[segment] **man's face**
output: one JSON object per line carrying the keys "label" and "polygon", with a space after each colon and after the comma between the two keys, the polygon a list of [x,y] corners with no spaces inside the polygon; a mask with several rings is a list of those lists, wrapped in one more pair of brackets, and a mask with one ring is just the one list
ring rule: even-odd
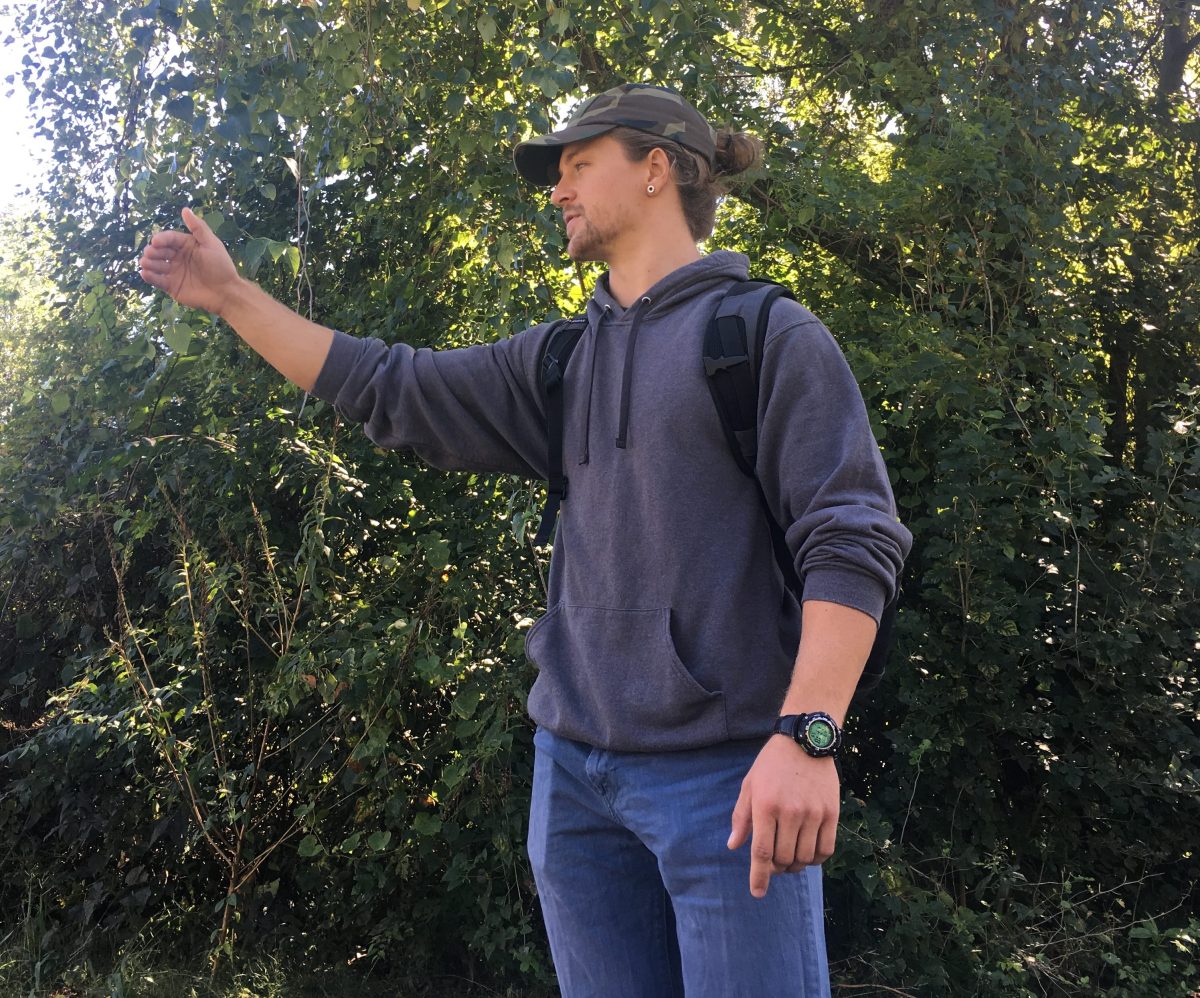
{"label": "man's face", "polygon": [[562,210],[568,239],[567,252],[572,260],[611,262],[611,256],[618,247],[635,239],[640,220],[637,206],[645,201],[644,164],[629,162],[619,141],[606,134],[597,138],[570,144],[564,147],[559,164],[559,178],[551,196],[552,202]]}

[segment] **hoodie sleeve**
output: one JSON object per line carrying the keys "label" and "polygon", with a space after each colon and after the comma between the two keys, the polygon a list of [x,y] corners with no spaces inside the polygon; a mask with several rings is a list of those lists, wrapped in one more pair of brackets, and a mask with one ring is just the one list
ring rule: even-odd
{"label": "hoodie sleeve", "polygon": [[[787,322],[765,340],[759,395],[759,478],[776,519],[784,527],[786,540],[804,587],[803,598],[829,601],[863,610],[879,622],[884,607],[893,598],[901,569],[912,544],[912,535],[897,519],[895,503],[882,456],[869,422],[861,392],[837,342],[822,323],[801,307],[780,301],[772,312],[787,313]],[[803,316],[795,321],[797,307]]]}
{"label": "hoodie sleeve", "polygon": [[365,434],[381,448],[409,448],[429,464],[444,470],[494,471],[546,478],[546,444],[545,415],[537,390],[537,370],[542,342],[550,324],[543,324],[500,341],[441,351],[337,333],[313,389],[314,395],[334,405],[347,419],[364,424]]}

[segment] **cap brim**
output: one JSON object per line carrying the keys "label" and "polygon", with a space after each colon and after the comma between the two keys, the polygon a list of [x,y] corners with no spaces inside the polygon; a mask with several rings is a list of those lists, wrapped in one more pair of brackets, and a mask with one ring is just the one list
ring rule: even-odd
{"label": "cap brim", "polygon": [[594,122],[586,124],[568,127],[556,132],[532,138],[518,144],[514,149],[514,162],[519,175],[534,184],[544,186],[557,184],[557,167],[563,147],[571,143],[595,137],[613,129],[617,125],[601,122]]}

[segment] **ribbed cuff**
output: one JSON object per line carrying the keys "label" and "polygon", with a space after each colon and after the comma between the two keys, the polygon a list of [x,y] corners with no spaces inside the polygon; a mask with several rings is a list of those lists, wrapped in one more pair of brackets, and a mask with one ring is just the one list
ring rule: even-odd
{"label": "ribbed cuff", "polygon": [[825,567],[811,570],[804,579],[803,598],[833,602],[860,610],[870,615],[878,625],[888,598],[888,590],[876,577],[860,572]]}
{"label": "ribbed cuff", "polygon": [[360,354],[361,342],[358,338],[335,330],[334,337],[324,363],[314,384],[311,394],[329,403],[333,403],[353,368]]}

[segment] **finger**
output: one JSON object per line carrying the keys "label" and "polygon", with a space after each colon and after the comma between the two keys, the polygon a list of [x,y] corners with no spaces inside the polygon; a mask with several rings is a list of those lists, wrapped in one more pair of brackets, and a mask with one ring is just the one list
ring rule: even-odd
{"label": "finger", "polygon": [[794,873],[799,872],[809,865],[819,865],[831,857],[836,847],[836,837],[838,821],[838,815],[836,811],[832,816],[826,818],[819,826],[813,845],[813,854],[810,860],[806,851],[807,846],[798,844],[794,859],[783,872]]}
{"label": "finger", "polygon": [[832,856],[836,848],[837,816],[835,815],[823,823],[818,834],[816,846],[816,854],[814,858],[815,863],[822,863]]}
{"label": "finger", "polygon": [[161,230],[153,235],[146,250],[177,252],[183,249],[195,238],[188,233],[172,230]]}
{"label": "finger", "polygon": [[152,269],[168,269],[175,255],[167,251],[156,251],[148,250],[142,255],[140,263],[148,266]]}
{"label": "finger", "polygon": [[815,822],[810,820],[800,830],[794,855],[793,862],[805,865],[811,865],[814,861],[816,851],[819,826]]}
{"label": "finger", "polygon": [[138,268],[151,271],[166,273],[173,269],[172,257],[164,255],[152,254],[146,251],[138,261]]}
{"label": "finger", "polygon": [[803,831],[802,819],[796,814],[782,809],[778,816],[775,837],[775,844],[773,860],[777,872],[781,872],[799,859],[798,850]]}
{"label": "finger", "polygon": [[197,215],[193,212],[191,208],[185,207],[182,212],[182,218],[189,231],[199,240],[203,240],[206,238],[215,238],[210,227]]}
{"label": "finger", "polygon": [[773,870],[773,860],[775,849],[776,824],[774,816],[765,810],[754,813],[751,843],[750,893],[755,897],[762,898],[767,892],[770,877]]}
{"label": "finger", "polygon": [[153,253],[147,250],[142,256],[139,262],[139,269],[155,272],[166,272],[170,270],[171,258],[168,254],[162,253]]}
{"label": "finger", "polygon": [[751,812],[749,796],[744,788],[739,795],[732,814],[732,827],[731,834],[727,843],[727,848],[733,850],[739,848],[745,841],[751,830]]}
{"label": "finger", "polygon": [[169,282],[169,275],[150,270],[144,267],[140,269],[140,276],[145,282],[155,287],[166,290]]}
{"label": "finger", "polygon": [[138,265],[139,271],[143,278],[157,284],[170,278],[174,273],[174,269],[170,261],[156,258],[144,254]]}

